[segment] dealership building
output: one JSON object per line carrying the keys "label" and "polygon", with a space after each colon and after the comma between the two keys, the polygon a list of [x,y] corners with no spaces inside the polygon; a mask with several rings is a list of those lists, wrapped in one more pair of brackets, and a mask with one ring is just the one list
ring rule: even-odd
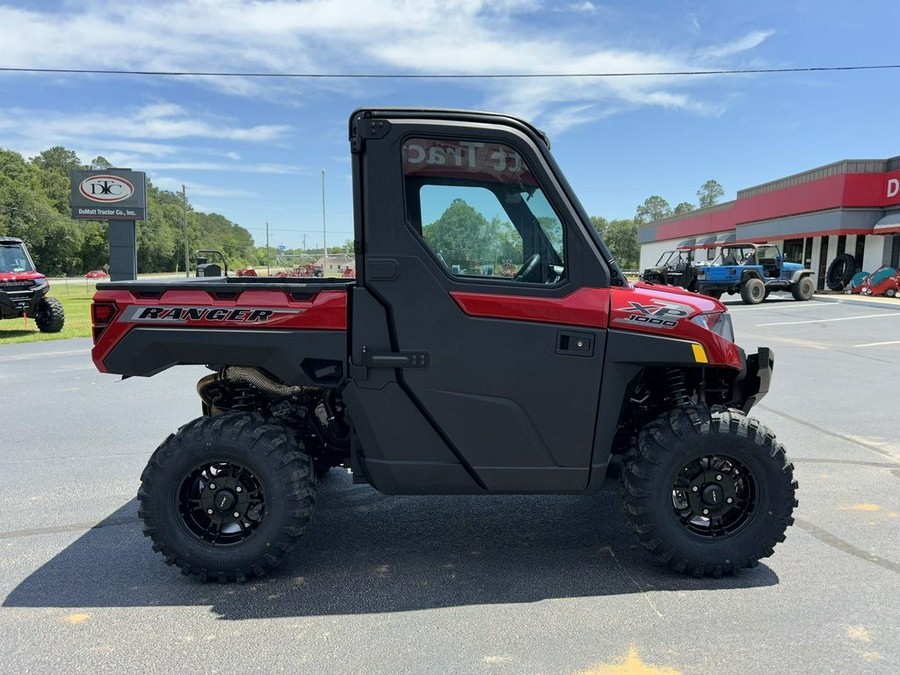
{"label": "dealership building", "polygon": [[681,247],[695,249],[694,260],[712,260],[718,252],[718,246],[726,242],[773,243],[780,246],[787,261],[802,263],[814,270],[818,289],[824,289],[826,272],[831,261],[843,252],[853,255],[859,268],[871,272],[883,265],[900,267],[900,156],[882,160],[845,160],[739,191],[735,200],[642,225],[638,230],[638,240],[641,247],[640,268],[645,269],[654,265],[663,252]]}

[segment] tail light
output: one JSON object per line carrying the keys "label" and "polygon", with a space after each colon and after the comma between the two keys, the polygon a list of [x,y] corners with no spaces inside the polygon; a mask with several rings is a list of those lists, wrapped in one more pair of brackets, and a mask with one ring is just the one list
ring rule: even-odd
{"label": "tail light", "polygon": [[92,335],[94,344],[97,344],[102,333],[113,321],[118,312],[117,306],[111,302],[94,302],[91,306],[92,328]]}

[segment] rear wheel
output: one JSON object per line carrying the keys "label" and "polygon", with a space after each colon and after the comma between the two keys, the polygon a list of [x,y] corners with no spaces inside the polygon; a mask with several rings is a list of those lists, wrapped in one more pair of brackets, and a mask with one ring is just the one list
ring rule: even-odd
{"label": "rear wheel", "polygon": [[807,301],[812,298],[815,290],[815,285],[812,278],[809,276],[805,276],[791,287],[791,293],[795,300],[802,301]]}
{"label": "rear wheel", "polygon": [[765,285],[761,279],[754,277],[746,280],[742,285],[740,293],[744,304],[759,304],[765,299],[766,293],[766,289]]}
{"label": "rear wheel", "polygon": [[759,559],[771,555],[776,544],[784,540],[785,529],[791,524],[797,486],[783,448],[766,428],[734,411],[709,412],[704,406],[677,408],[647,425],[639,434],[637,450],[629,457],[623,476],[623,507],[643,546],[659,561],[671,568],[698,576],[732,574],[741,568],[757,566]]}
{"label": "rear wheel", "polygon": [[65,317],[64,310],[60,302],[55,298],[45,296],[38,304],[34,318],[36,324],[40,332],[51,333],[60,332],[64,325]]}
{"label": "rear wheel", "polygon": [[244,413],[229,413],[212,418],[206,417],[193,421],[168,438],[155,452],[143,473],[139,494],[139,515],[145,524],[144,534],[154,541],[153,549],[165,555],[166,564],[179,566],[184,574],[194,574],[204,580],[241,581],[260,576],[279,565],[283,556],[294,548],[310,520],[315,497],[315,480],[312,474],[312,460],[281,427],[267,424],[261,416]]}

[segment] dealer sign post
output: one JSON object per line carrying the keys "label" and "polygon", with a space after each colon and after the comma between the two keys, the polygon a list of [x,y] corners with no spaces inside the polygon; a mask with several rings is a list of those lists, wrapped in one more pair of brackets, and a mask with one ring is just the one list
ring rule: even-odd
{"label": "dealer sign post", "polygon": [[136,246],[136,221],[146,219],[146,204],[145,173],[126,169],[111,168],[103,170],[70,172],[72,217],[76,219],[109,220],[110,276],[112,281],[137,279]]}

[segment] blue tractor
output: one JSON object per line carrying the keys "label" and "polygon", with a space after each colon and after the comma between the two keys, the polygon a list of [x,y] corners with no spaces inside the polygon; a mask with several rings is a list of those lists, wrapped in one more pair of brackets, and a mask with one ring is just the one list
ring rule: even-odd
{"label": "blue tractor", "polygon": [[718,298],[724,293],[734,294],[739,292],[745,304],[759,304],[772,292],[789,291],[795,300],[811,300],[815,290],[813,271],[795,263],[785,262],[778,246],[769,244],[731,244],[723,247],[719,256],[709,265],[697,268],[697,289],[700,293]]}

